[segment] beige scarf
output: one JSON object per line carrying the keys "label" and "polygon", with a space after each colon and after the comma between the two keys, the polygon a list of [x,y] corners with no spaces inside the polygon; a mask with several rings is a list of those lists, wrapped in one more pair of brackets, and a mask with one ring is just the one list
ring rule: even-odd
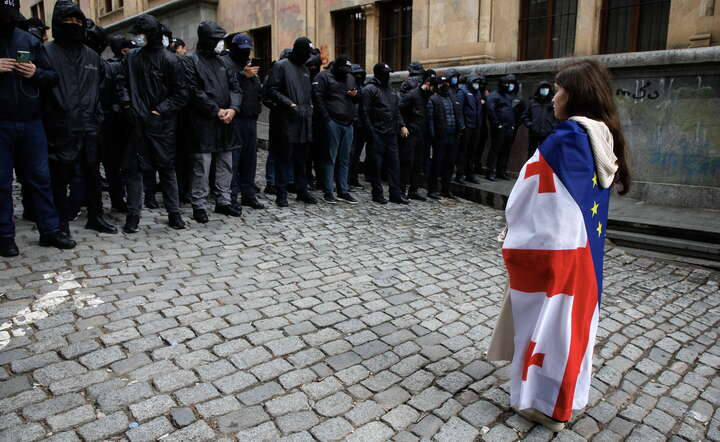
{"label": "beige scarf", "polygon": [[614,143],[612,135],[608,127],[603,122],[580,116],[574,116],[569,119],[576,122],[587,132],[589,138],[595,161],[597,174],[599,185],[603,188],[608,188],[612,185],[617,168],[617,158],[614,153],[613,149]]}

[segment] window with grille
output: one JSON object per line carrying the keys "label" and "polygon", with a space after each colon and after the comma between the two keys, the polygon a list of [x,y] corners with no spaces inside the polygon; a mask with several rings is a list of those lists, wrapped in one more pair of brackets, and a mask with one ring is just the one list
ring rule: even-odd
{"label": "window with grille", "polygon": [[381,59],[396,71],[405,69],[410,62],[411,58],[412,18],[412,0],[395,0],[378,4],[380,15],[380,49]]}
{"label": "window with grille", "polygon": [[335,30],[335,56],[345,55],[349,56],[352,62],[364,66],[365,62],[366,38],[366,17],[364,12],[360,9],[350,9],[333,13],[333,18]]}
{"label": "window with grille", "polygon": [[601,53],[613,53],[658,50],[667,48],[667,36],[670,8],[670,0],[604,0],[602,10]]}
{"label": "window with grille", "polygon": [[520,37],[518,58],[522,60],[530,60],[565,57],[574,55],[576,21],[577,15],[577,0],[523,0],[521,4]]}

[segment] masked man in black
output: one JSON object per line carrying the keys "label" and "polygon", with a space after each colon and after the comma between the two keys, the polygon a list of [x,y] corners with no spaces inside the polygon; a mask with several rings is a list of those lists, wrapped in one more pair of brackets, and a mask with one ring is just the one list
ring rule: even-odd
{"label": "masked man in black", "polygon": [[287,190],[288,178],[287,170],[291,161],[294,165],[294,178],[298,199],[308,204],[316,204],[317,200],[308,192],[306,174],[306,158],[309,145],[312,141],[312,87],[308,70],[305,64],[311,54],[312,46],[311,41],[305,37],[300,37],[295,42],[291,53],[287,59],[278,60],[274,65],[268,81],[266,92],[269,99],[276,103],[276,123],[282,132],[271,145],[275,152],[274,159],[276,163],[276,183],[277,189],[276,204],[281,207],[288,207]]}
{"label": "masked man in black", "polygon": [[432,166],[428,188],[428,197],[437,200],[441,198],[437,191],[437,180],[441,179],[441,191],[443,197],[454,199],[450,186],[453,172],[455,167],[459,141],[465,128],[460,105],[452,91],[450,83],[451,79],[443,76],[439,78],[437,91],[428,102],[428,109],[427,122],[433,142]]}
{"label": "masked man in black", "polygon": [[265,209],[264,205],[259,202],[256,196],[255,182],[257,163],[257,121],[262,109],[262,84],[259,77],[259,67],[250,65],[250,55],[252,48],[252,40],[248,35],[243,33],[234,35],[229,48],[229,55],[226,59],[228,67],[239,85],[242,98],[238,114],[232,122],[233,132],[241,149],[233,150],[233,175],[231,187],[231,197],[233,204],[237,205],[238,194],[241,194],[241,205],[250,207],[254,209]]}
{"label": "masked man in black", "polygon": [[76,215],[83,196],[76,196],[74,205],[69,190],[78,178],[84,183],[85,197],[88,207],[88,219],[85,227],[104,233],[117,233],[117,229],[104,220],[99,169],[99,158],[98,139],[102,118],[101,95],[105,79],[104,63],[98,54],[84,44],[86,37],[87,24],[85,16],[77,5],[69,1],[61,0],[55,4],[52,21],[54,40],[44,45],[52,66],[59,75],[59,83],[44,97],[43,114],[44,124],[48,135],[50,163],[54,198],[65,232],[69,234],[69,223]]}
{"label": "masked man in black", "polygon": [[359,174],[362,167],[360,160],[367,141],[366,128],[364,127],[360,112],[362,88],[364,87],[366,78],[366,71],[358,64],[353,64],[351,73],[354,78],[359,92],[354,105],[353,134],[353,143],[350,160],[349,181],[349,185],[351,189],[356,189],[363,190],[364,188],[359,181]]}
{"label": "masked man in black", "polygon": [[489,96],[487,102],[487,108],[491,137],[491,149],[488,155],[486,178],[494,182],[497,178],[507,180],[506,170],[511,150],[520,120],[513,103],[518,89],[518,83],[514,74],[508,74],[501,78],[498,89]]}
{"label": "masked man in black", "polygon": [[[29,203],[33,205],[41,246],[52,246],[62,249],[71,249],[76,245],[60,227],[60,221],[53,201],[48,162],[47,140],[41,119],[40,89],[47,90],[58,83],[58,75],[52,69],[40,40],[17,26],[22,17],[19,12],[19,0],[3,0],[0,4],[0,257],[16,257],[20,253],[14,240],[15,234],[13,215],[13,195],[12,191],[13,169],[16,165],[20,167],[25,180],[24,185],[29,188]],[[29,62],[16,62],[18,51],[29,52]]]}
{"label": "masked man in black", "polygon": [[365,124],[368,129],[369,149],[373,157],[372,166],[372,193],[373,201],[380,204],[388,204],[383,194],[382,177],[383,165],[387,168],[388,174],[390,202],[401,204],[409,204],[408,200],[403,196],[400,186],[400,172],[398,146],[398,135],[404,138],[408,138],[409,132],[405,125],[399,106],[400,99],[399,94],[392,89],[389,84],[391,69],[386,63],[378,63],[373,68],[374,77],[362,91],[362,106],[361,110]]}
{"label": "masked man in black", "polygon": [[223,50],[226,31],[215,22],[206,21],[199,24],[197,50],[189,57],[193,61],[190,97],[190,108],[194,126],[195,142],[193,160],[192,202],[194,219],[200,223],[208,222],[206,206],[210,189],[209,182],[211,161],[216,164],[214,183],[218,191],[215,212],[230,216],[241,216],[241,208],[232,205],[230,188],[233,174],[232,162],[233,150],[239,146],[233,142],[233,132],[231,124],[239,110],[242,98],[236,78],[219,55]]}
{"label": "masked man in black", "polygon": [[418,80],[415,76],[412,81],[420,81],[419,85],[411,89],[401,96],[400,109],[409,131],[409,136],[403,140],[400,149],[400,180],[403,193],[408,199],[426,201],[426,197],[419,195],[418,190],[422,183],[424,154],[426,148],[427,130],[427,104],[434,91],[435,86],[435,77],[426,75]]}
{"label": "masked man in black", "polygon": [[[354,78],[351,74],[351,61],[346,56],[340,56],[335,60],[332,69],[321,72],[315,78],[313,85],[316,101],[316,112],[322,120],[325,129],[327,153],[323,176],[324,201],[333,204],[339,200],[352,204],[359,203],[349,192],[348,180],[350,156],[353,140],[354,101],[358,99],[358,90]],[[337,177],[337,200],[334,192],[336,175]]]}
{"label": "masked man in black", "polygon": [[553,130],[558,122],[555,117],[552,101],[554,94],[551,83],[547,81],[541,81],[536,91],[534,96],[530,98],[528,106],[522,116],[523,124],[529,129],[528,144],[528,158],[530,158],[538,147]]}
{"label": "masked man in black", "polygon": [[159,21],[149,14],[138,17],[131,32],[139,37],[135,39],[144,44],[141,48],[131,50],[123,62],[119,93],[119,101],[128,113],[132,128],[123,164],[127,177],[128,213],[123,230],[127,233],[138,232],[143,199],[143,172],[155,167],[159,173],[165,207],[168,213],[170,227],[177,229],[185,228],[179,207],[178,188],[174,167],[177,114],[187,103],[187,94],[183,69],[178,57],[164,48],[162,44],[162,27]]}

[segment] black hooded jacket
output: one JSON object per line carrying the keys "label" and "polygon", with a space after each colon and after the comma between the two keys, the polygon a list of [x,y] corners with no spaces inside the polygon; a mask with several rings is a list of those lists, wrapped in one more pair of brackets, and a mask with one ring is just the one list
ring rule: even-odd
{"label": "black hooded jacket", "polygon": [[433,92],[424,90],[420,87],[416,87],[403,95],[400,102],[400,109],[406,125],[412,136],[416,135],[425,137],[427,129],[427,104]]}
{"label": "black hooded jacket", "polygon": [[14,71],[0,74],[0,121],[11,122],[25,122],[40,119],[41,115],[40,89],[47,89],[53,87],[58,81],[58,76],[51,66],[41,41],[31,34],[16,27],[8,38],[0,36],[0,58],[15,58],[18,50],[30,52],[31,59],[36,66],[36,71],[32,78],[26,79]]}
{"label": "black hooded jacket", "polygon": [[164,48],[162,44],[162,28],[160,22],[150,15],[143,15],[137,19],[133,29],[146,33],[148,41],[144,47],[131,50],[123,61],[119,84],[119,101],[123,104],[130,106],[132,116],[142,120],[150,119],[152,111],[157,111],[163,119],[174,119],[177,112],[185,106],[187,101],[187,94],[185,78],[182,66],[177,56]]}
{"label": "black hooded jacket", "polygon": [[[552,131],[558,122],[555,117],[552,103],[553,93],[552,84],[546,81],[542,81],[537,88],[534,96],[530,98],[529,103],[522,117],[523,123],[528,127],[531,136],[542,138],[547,137]],[[543,97],[540,93],[540,89],[544,87],[551,91],[547,96]]]}
{"label": "black hooded jacket", "polygon": [[[57,34],[55,40],[44,44],[51,64],[59,77],[59,83],[43,96],[43,120],[48,139],[49,157],[54,160],[65,162],[73,162],[79,153],[81,145],[70,140],[83,133],[97,133],[103,118],[100,99],[105,77],[104,64],[98,54],[80,41],[69,41]],[[78,6],[68,1],[58,1],[55,5],[52,22],[55,29],[68,17],[81,17],[85,28],[85,20]]]}
{"label": "black hooded jacket", "polygon": [[217,117],[220,109],[232,109],[239,113],[242,96],[236,79],[221,56],[215,53],[214,48],[227,32],[215,22],[202,22],[198,28],[198,38],[197,51],[190,56],[192,62],[192,87],[190,99],[191,114],[194,122],[195,146],[196,151],[202,153],[227,151],[234,147],[230,141],[231,132],[231,126],[224,123]]}
{"label": "black hooded jacket", "polygon": [[389,86],[383,86],[377,78],[372,78],[364,88],[361,95],[362,99],[361,113],[365,127],[379,134],[393,134],[398,133],[399,129],[405,125],[399,106],[400,102],[399,94]]}
{"label": "black hooded jacket", "polygon": [[306,143],[312,141],[312,135],[313,101],[310,74],[304,62],[298,64],[291,60],[295,58],[292,51],[288,58],[278,60],[273,66],[271,73],[267,80],[265,92],[269,101],[276,105],[277,127],[281,127],[286,133],[287,143]]}
{"label": "black hooded jacket", "polygon": [[[120,105],[129,107],[129,116],[132,124],[134,145],[131,141],[126,152],[125,167],[134,167],[132,162],[133,156],[137,160],[141,169],[148,170],[150,166],[161,168],[169,167],[174,163],[176,144],[175,135],[177,120],[177,113],[187,104],[188,94],[184,70],[178,56],[165,49],[162,44],[162,25],[153,16],[143,15],[138,18],[133,27],[133,32],[146,34],[147,43],[144,47],[131,50],[124,59],[118,83],[119,87],[118,93]],[[159,116],[151,112],[159,112]]]}
{"label": "black hooded jacket", "polygon": [[230,55],[223,58],[229,71],[238,84],[241,95],[241,101],[237,117],[248,119],[257,119],[262,111],[262,103],[263,85],[258,74],[252,77],[248,77],[244,74],[245,64],[240,64],[233,60]]}
{"label": "black hooded jacket", "polygon": [[501,128],[509,130],[515,130],[519,124],[519,115],[515,112],[514,105],[514,101],[518,90],[516,77],[511,74],[504,76],[501,80],[501,84],[506,83],[514,83],[516,87],[513,92],[509,92],[505,89],[500,87],[489,96],[487,102],[487,111],[491,129],[495,130]]}
{"label": "black hooded jacket", "polygon": [[357,99],[347,95],[347,91],[357,89],[355,78],[349,73],[340,78],[331,70],[326,70],[319,73],[315,78],[313,84],[313,91],[315,95],[315,99],[316,107],[315,112],[319,114],[323,121],[327,123],[332,120],[343,125],[348,126],[352,124],[354,115],[354,103]]}

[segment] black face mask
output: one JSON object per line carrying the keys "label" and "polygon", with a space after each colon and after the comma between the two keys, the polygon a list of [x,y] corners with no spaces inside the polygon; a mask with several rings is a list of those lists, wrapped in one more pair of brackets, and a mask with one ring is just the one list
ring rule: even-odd
{"label": "black face mask", "polygon": [[380,71],[375,73],[375,79],[376,77],[381,84],[381,85],[385,87],[389,84],[390,73],[386,71]]}
{"label": "black face mask", "polygon": [[347,64],[348,62],[344,59],[338,59],[333,66],[332,71],[334,77],[339,80],[344,80],[351,71],[351,67]]}
{"label": "black face mask", "polygon": [[441,85],[440,85],[438,89],[440,95],[447,96],[449,93],[449,89],[450,89],[449,85],[445,84]]}
{"label": "black face mask", "polygon": [[79,25],[68,23],[61,23],[60,25],[56,25],[53,30],[54,38],[63,44],[79,45],[82,44],[85,39],[85,28]]}
{"label": "black face mask", "polygon": [[296,40],[289,58],[291,62],[298,65],[305,64],[310,57],[312,52],[311,42],[308,38],[301,37]]}
{"label": "black face mask", "polygon": [[236,47],[233,44],[230,48],[230,56],[233,61],[239,65],[244,67],[250,59],[250,55],[251,49],[241,49]]}

